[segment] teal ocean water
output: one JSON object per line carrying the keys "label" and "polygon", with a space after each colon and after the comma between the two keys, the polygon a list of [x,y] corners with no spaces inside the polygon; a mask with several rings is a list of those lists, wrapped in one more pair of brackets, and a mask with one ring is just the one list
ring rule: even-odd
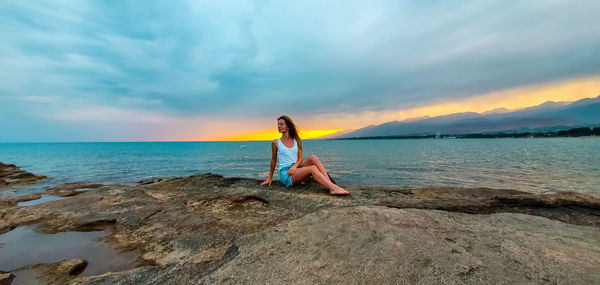
{"label": "teal ocean water", "polygon": [[[520,190],[540,193],[558,191],[573,191],[600,194],[600,138],[587,137],[581,138],[496,139],[390,140],[304,140],[304,155],[317,154],[339,184],[382,186],[403,188],[438,186],[485,187]],[[39,185],[15,188],[0,193],[5,198],[39,191],[54,184],[79,181],[107,184],[115,183],[130,184],[150,176],[159,177],[181,176],[208,172],[231,176],[264,179],[268,173],[270,157],[270,142],[134,142],[130,143],[16,143],[0,144],[0,162],[17,164],[25,170],[51,178]]]}

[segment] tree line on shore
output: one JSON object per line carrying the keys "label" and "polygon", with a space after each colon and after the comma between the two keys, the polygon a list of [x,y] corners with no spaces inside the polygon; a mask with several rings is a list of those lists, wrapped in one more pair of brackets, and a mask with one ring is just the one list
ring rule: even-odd
{"label": "tree line on shore", "polygon": [[437,139],[460,138],[517,138],[550,137],[573,137],[596,136],[600,136],[600,127],[580,127],[566,130],[542,132],[529,132],[507,133],[478,133],[454,135],[443,135],[439,134],[425,135],[381,136],[362,137],[342,138],[338,138],[333,140],[355,140],[378,139]]}

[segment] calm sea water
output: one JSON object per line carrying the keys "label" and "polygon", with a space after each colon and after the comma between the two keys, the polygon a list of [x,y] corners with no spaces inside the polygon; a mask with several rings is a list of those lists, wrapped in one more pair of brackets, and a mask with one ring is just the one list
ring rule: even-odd
{"label": "calm sea water", "polygon": [[[600,138],[504,139],[390,140],[356,140],[350,141],[310,140],[304,141],[304,156],[317,154],[339,184],[372,185],[405,188],[435,186],[487,187],[520,190],[534,192],[573,191],[600,194]],[[7,197],[40,191],[54,184],[79,181],[107,184],[114,183],[130,184],[150,176],[160,177],[179,176],[208,172],[232,176],[265,179],[268,173],[270,157],[270,142],[137,142],[133,143],[38,143],[0,144],[0,162],[16,164],[26,170],[38,174],[43,174],[52,178],[42,184],[0,192],[0,196]]]}

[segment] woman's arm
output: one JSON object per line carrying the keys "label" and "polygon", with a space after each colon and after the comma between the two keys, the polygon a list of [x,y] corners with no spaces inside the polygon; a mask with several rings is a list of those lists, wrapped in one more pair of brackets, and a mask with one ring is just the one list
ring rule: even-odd
{"label": "woman's arm", "polygon": [[295,172],[298,166],[303,163],[303,158],[302,149],[300,148],[298,148],[298,157],[297,161],[288,171],[288,176],[292,176]]}
{"label": "woman's arm", "polygon": [[266,185],[268,184],[270,186],[272,182],[273,175],[275,168],[277,160],[277,141],[275,140],[273,140],[272,145],[272,156],[270,164],[270,168],[269,177],[268,179],[261,183],[261,185]]}

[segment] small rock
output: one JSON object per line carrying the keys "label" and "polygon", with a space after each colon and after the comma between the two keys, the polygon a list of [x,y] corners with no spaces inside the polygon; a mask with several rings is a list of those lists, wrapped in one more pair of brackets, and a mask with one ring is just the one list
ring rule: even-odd
{"label": "small rock", "polygon": [[74,259],[70,260],[65,260],[53,263],[43,263],[34,265],[30,265],[19,268],[15,271],[19,276],[18,272],[29,272],[33,271],[35,275],[26,274],[27,278],[36,278],[35,280],[23,279],[19,278],[20,283],[27,284],[33,283],[36,284],[65,284],[76,278],[76,276],[84,271],[88,263],[86,260],[80,259]]}
{"label": "small rock", "polygon": [[146,184],[150,184],[154,183],[154,178],[152,177],[148,178],[146,178],[139,181],[138,180],[138,184],[144,185]]}
{"label": "small rock", "polygon": [[57,271],[61,273],[67,274],[73,276],[77,275],[84,271],[88,263],[86,260],[80,259],[73,259],[71,260],[67,260],[60,263],[57,268]]}
{"label": "small rock", "polygon": [[2,271],[0,271],[0,285],[7,285],[11,284],[12,281],[15,277],[16,276],[10,273],[6,273]]}
{"label": "small rock", "polygon": [[163,180],[162,178],[150,177],[148,178],[143,179],[139,181],[138,180],[138,184],[143,185],[157,183]]}

